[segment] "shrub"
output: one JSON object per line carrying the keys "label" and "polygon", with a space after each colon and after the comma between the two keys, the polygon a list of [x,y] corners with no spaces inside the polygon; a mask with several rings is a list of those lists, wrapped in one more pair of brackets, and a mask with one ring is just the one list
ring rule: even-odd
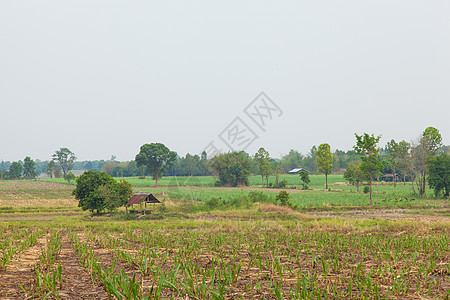
{"label": "shrub", "polygon": [[69,185],[71,181],[76,179],[76,177],[73,173],[69,173],[65,175],[64,178],[67,182],[68,180]]}
{"label": "shrub", "polygon": [[220,198],[219,198],[214,197],[210,199],[205,202],[205,204],[211,208],[217,208],[223,205],[223,203]]}
{"label": "shrub", "polygon": [[290,197],[288,193],[284,190],[280,192],[276,197],[277,202],[279,201],[281,206],[289,206],[290,200],[289,202]]}
{"label": "shrub", "polygon": [[287,185],[287,181],[288,180],[284,179],[280,182],[276,183],[269,183],[268,187],[273,188],[285,188]]}
{"label": "shrub", "polygon": [[297,209],[298,207],[298,206],[291,203],[290,200],[290,195],[284,190],[283,189],[276,197],[276,204],[279,200],[281,206],[286,206],[292,209]]}
{"label": "shrub", "polygon": [[369,193],[370,189],[369,186],[364,186],[363,192],[366,194]]}
{"label": "shrub", "polygon": [[268,195],[263,192],[259,191],[253,191],[249,192],[248,196],[247,196],[250,202],[255,203],[255,202],[264,203],[273,203],[273,198],[271,199]]}
{"label": "shrub", "polygon": [[299,174],[300,178],[302,181],[302,188],[303,190],[307,190],[308,189],[308,185],[310,182],[310,180],[308,172],[304,171],[300,171]]}

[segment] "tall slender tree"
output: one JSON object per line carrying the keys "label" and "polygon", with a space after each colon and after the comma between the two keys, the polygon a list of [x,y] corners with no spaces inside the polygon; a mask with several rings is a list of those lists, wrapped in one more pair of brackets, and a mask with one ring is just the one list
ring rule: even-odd
{"label": "tall slender tree", "polygon": [[351,185],[356,185],[357,189],[357,192],[359,192],[359,187],[361,183],[362,183],[364,179],[364,175],[361,170],[359,161],[355,161],[357,162],[350,163],[347,168],[344,174],[344,179],[348,181]]}
{"label": "tall slender tree", "polygon": [[406,185],[406,176],[411,168],[411,160],[410,151],[411,147],[410,143],[407,142],[403,140],[402,141],[398,143],[397,153],[398,157],[398,163],[399,169],[403,176],[403,183],[405,187]]}
{"label": "tall slender tree", "polygon": [[389,156],[389,160],[391,163],[393,171],[393,177],[394,187],[396,187],[396,178],[397,176],[396,169],[398,165],[400,150],[399,148],[399,144],[393,139],[387,143],[386,148],[387,151]]}
{"label": "tall slender tree", "polygon": [[74,166],[74,162],[75,162],[77,158],[74,153],[67,148],[61,148],[55,152],[52,156],[54,161],[59,164],[60,167],[63,173],[63,177],[72,170]]}
{"label": "tall slender tree", "polygon": [[326,143],[319,145],[318,149],[315,153],[316,159],[316,163],[318,168],[317,172],[324,173],[326,178],[326,189],[328,189],[328,182],[327,178],[328,174],[330,174],[333,167],[333,155],[330,149],[330,145]]}
{"label": "tall slender tree", "polygon": [[60,178],[61,176],[61,168],[55,163],[56,162],[52,160],[48,162],[46,166],[46,172],[50,178]]}
{"label": "tall slender tree", "polygon": [[369,184],[370,200],[370,205],[373,206],[372,195],[372,185],[373,179],[377,177],[379,173],[383,166],[382,165],[378,158],[378,154],[380,150],[377,146],[381,136],[376,136],[365,133],[360,136],[355,133],[356,140],[356,144],[353,149],[360,155],[361,161],[360,167],[362,171],[366,176]]}
{"label": "tall slender tree", "polygon": [[440,134],[438,129],[430,126],[426,128],[419,139],[419,143],[416,147],[415,152],[419,160],[418,169],[417,183],[420,196],[421,195],[425,195],[426,189],[427,167],[427,162],[429,158],[435,156],[440,148],[442,147],[442,138]]}
{"label": "tall slender tree", "polygon": [[261,174],[262,178],[262,182],[264,183],[264,178],[266,178],[266,184],[268,187],[268,180],[269,176],[273,174],[274,168],[274,164],[270,161],[270,157],[269,152],[262,147],[261,147],[255,155],[254,158],[258,165],[260,174]]}

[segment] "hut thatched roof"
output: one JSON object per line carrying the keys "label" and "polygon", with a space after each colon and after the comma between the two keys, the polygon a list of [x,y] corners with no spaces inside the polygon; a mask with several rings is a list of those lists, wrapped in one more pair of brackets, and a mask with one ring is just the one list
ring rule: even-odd
{"label": "hut thatched roof", "polygon": [[142,202],[149,203],[161,203],[153,194],[149,193],[135,193],[129,201],[128,200],[127,206],[135,204],[138,204]]}

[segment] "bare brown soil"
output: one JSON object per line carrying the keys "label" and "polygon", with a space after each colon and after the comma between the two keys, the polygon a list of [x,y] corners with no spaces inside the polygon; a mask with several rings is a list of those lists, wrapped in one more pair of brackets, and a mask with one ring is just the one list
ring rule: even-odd
{"label": "bare brown soil", "polygon": [[62,268],[62,276],[64,279],[64,283],[59,295],[61,299],[108,299],[107,294],[102,285],[97,284],[92,281],[89,275],[79,263],[78,256],[73,249],[66,233],[62,237],[62,241],[61,252],[55,264],[61,264]]}
{"label": "bare brown soil", "polygon": [[16,254],[12,261],[7,265],[7,269],[4,271],[0,271],[0,299],[24,299],[28,296],[20,286],[22,286],[27,292],[31,289],[34,281],[35,275],[34,267],[38,261],[41,251],[41,247],[45,246],[46,235],[40,238],[36,244],[22,253]]}

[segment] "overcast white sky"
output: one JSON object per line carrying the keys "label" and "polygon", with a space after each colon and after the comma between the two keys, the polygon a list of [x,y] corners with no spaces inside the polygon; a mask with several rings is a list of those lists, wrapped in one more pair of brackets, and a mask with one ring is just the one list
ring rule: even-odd
{"label": "overcast white sky", "polygon": [[[59,147],[69,147],[81,160],[104,159],[116,154],[118,160],[133,160],[143,143],[161,142],[180,154],[199,153],[213,140],[222,150],[228,150],[217,136],[238,116],[259,136],[246,150],[252,154],[262,145],[276,158],[293,148],[305,154],[314,145],[326,142],[334,149],[349,150],[355,143],[354,132],[382,134],[381,147],[390,139],[415,139],[428,125],[440,129],[445,144],[450,144],[450,2],[446,0],[310,1],[86,1],[42,1],[0,0],[0,160],[23,160],[25,156],[46,161]],[[244,114],[244,110],[262,90],[284,111],[267,122],[264,132]]]}

